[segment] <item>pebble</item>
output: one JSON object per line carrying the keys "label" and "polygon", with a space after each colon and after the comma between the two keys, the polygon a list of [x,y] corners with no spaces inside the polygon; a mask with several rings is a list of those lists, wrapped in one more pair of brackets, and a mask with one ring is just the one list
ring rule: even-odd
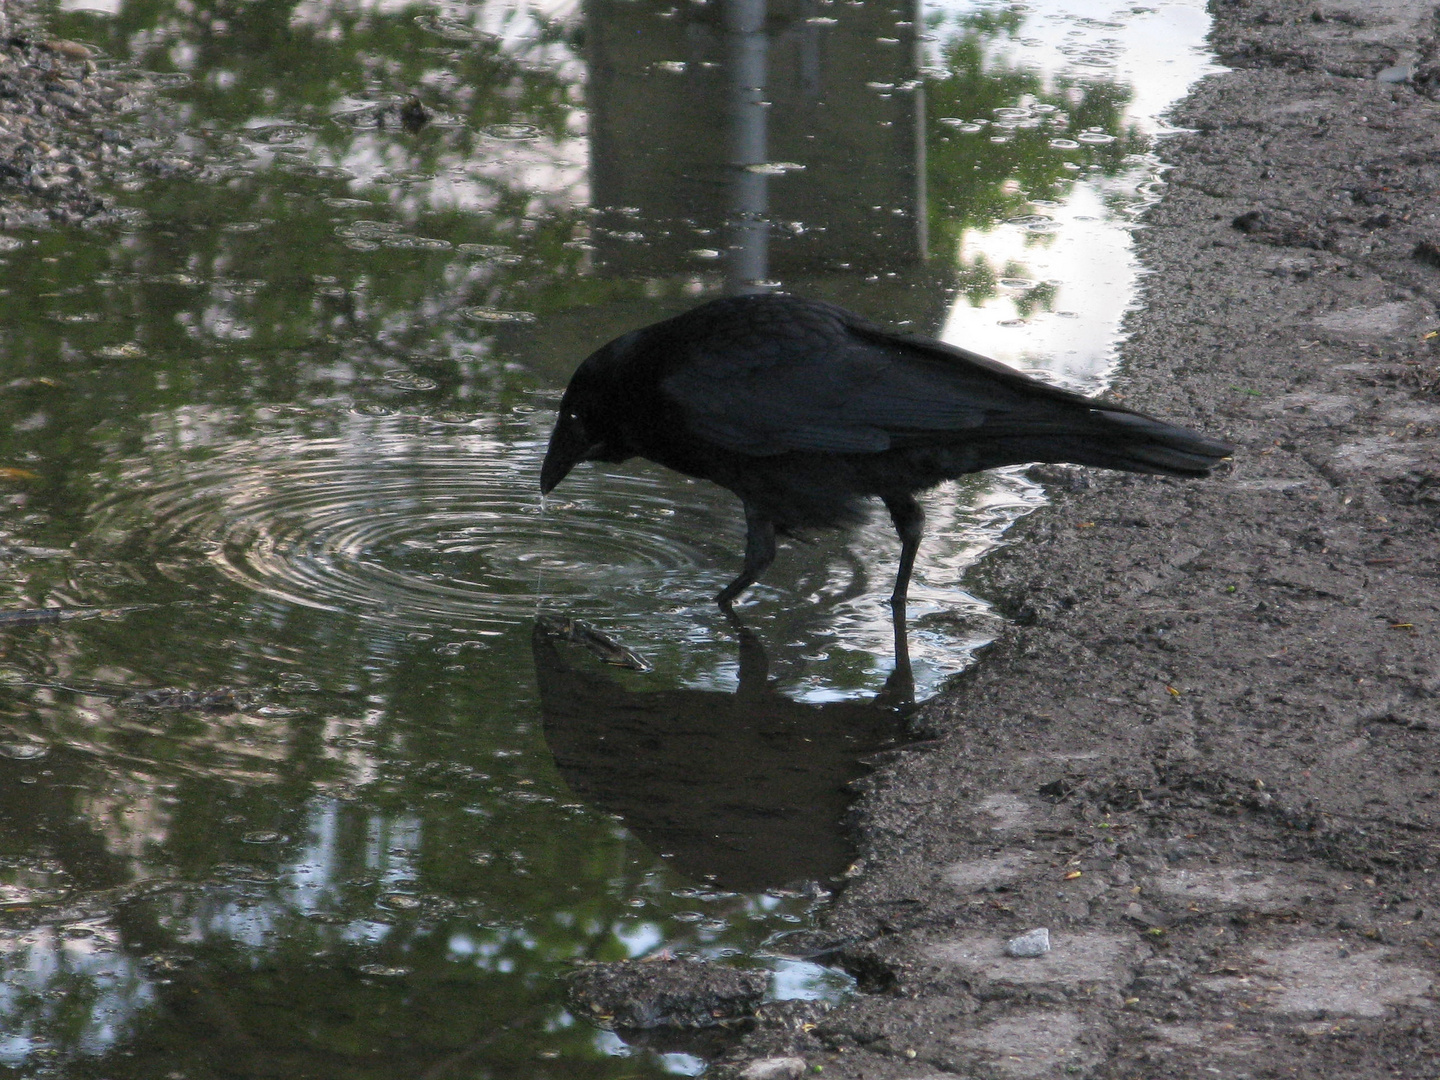
{"label": "pebble", "polygon": [[1041,927],[1027,932],[1011,939],[1005,945],[1005,953],[1011,957],[1024,958],[1033,958],[1043,956],[1051,950],[1048,928]]}
{"label": "pebble", "polygon": [[[0,230],[55,224],[73,224],[113,215],[114,207],[92,189],[93,182],[118,168],[112,147],[127,143],[127,135],[117,126],[101,126],[135,100],[132,92],[147,92],[148,84],[118,79],[112,71],[98,69],[91,48],[77,42],[31,36],[29,19],[0,36]],[[149,165],[131,158],[124,164],[127,169]]]}

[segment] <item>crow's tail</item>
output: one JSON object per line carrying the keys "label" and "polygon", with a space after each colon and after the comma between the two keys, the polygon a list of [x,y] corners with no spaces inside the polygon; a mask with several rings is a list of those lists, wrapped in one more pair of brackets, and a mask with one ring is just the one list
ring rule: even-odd
{"label": "crow's tail", "polygon": [[1207,475],[1213,467],[1233,453],[1234,448],[1228,444],[1197,432],[1141,414],[1098,407],[1091,410],[1092,423],[1085,434],[1070,436],[1062,461],[1132,472],[1193,477]]}

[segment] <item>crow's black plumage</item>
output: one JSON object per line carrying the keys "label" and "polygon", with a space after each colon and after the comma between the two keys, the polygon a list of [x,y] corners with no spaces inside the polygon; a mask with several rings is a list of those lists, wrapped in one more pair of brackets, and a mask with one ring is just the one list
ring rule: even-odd
{"label": "crow's black plumage", "polygon": [[1202,477],[1233,449],[1225,443],[1112,403],[1091,399],[1040,382],[984,357],[927,338],[890,332],[837,306],[790,296],[750,295],[716,300],[654,325],[622,335],[584,360],[564,393],[541,473],[541,489],[548,494],[579,461],[620,462],[637,455],[728,488],[742,499],[748,528],[744,568],[715,599],[724,609],[765,571],[775,557],[775,536],[803,528],[844,526],[863,519],[868,496],[884,501],[903,544],[892,603],[903,605],[924,519],[914,494],[961,475],[1014,463],[1065,462],[1143,473]]}

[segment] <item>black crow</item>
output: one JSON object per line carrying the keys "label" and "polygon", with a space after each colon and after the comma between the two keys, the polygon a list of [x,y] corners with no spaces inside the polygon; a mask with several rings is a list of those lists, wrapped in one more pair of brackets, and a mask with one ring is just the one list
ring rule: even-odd
{"label": "black crow", "polygon": [[882,499],[903,544],[892,603],[902,608],[925,518],[913,495],[964,474],[1011,464],[1066,462],[1142,473],[1203,477],[1233,449],[1220,441],[1112,403],[1058,389],[977,354],[927,338],[888,331],[838,306],[792,296],[761,294],[718,299],[675,317],[620,336],[593,353],[577,368],[563,396],[541,472],[541,492],[549,493],[580,461],[620,462],[637,455],[732,490],[742,500],[748,529],[743,570],[715,599],[724,610],[768,568],[775,556],[775,537],[806,528],[844,526],[864,520],[866,497]]}

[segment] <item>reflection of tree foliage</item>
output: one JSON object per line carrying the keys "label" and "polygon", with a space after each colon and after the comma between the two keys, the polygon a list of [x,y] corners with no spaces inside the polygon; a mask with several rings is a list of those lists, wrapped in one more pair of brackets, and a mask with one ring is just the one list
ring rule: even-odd
{"label": "reflection of tree foliage", "polygon": [[[225,0],[127,0],[114,18],[55,12],[51,26],[62,35],[94,42],[112,57],[149,70],[194,72],[194,81],[170,92],[187,131],[168,145],[143,144],[122,202],[146,215],[105,244],[52,235],[10,257],[14,285],[0,300],[0,353],[13,377],[51,378],[58,363],[69,367],[62,385],[40,384],[8,396],[0,413],[13,419],[44,409],[48,423],[23,435],[5,422],[0,454],[31,461],[44,478],[31,497],[61,506],[83,504],[100,461],[139,451],[146,433],[117,420],[200,403],[243,410],[265,402],[364,396],[381,370],[414,365],[442,384],[425,402],[436,409],[514,404],[537,378],[514,362],[526,342],[526,326],[498,326],[467,317],[469,307],[526,311],[537,318],[638,291],[639,285],[587,277],[581,240],[588,222],[565,187],[550,191],[504,163],[520,148],[559,160],[578,153],[579,136],[568,128],[580,96],[577,26],[511,10],[532,25],[507,41],[455,23],[439,24],[424,5],[397,10],[305,0],[236,3]],[[331,113],[394,101],[414,91],[437,118],[419,131],[332,122]],[[440,251],[381,244],[356,252],[335,232],[358,218],[394,223],[404,238],[438,238],[454,246]],[[460,171],[484,206],[432,204],[428,187],[402,179]],[[358,185],[332,170],[357,160],[382,165],[399,183]],[[496,140],[485,132],[498,123],[533,131],[525,143]],[[268,143],[245,132],[281,120],[296,132]],[[358,196],[362,205],[332,210],[323,200]],[[466,243],[496,249],[496,256],[458,251]],[[114,436],[75,440],[75,430]]]}
{"label": "reflection of tree foliage", "polygon": [[[1017,33],[1026,15],[1006,10],[967,16],[943,49],[944,76],[932,75],[926,81],[929,210],[932,245],[941,258],[954,259],[963,233],[1025,213],[1030,199],[1062,200],[1080,170],[1096,164],[1108,176],[1119,171],[1126,156],[1144,149],[1146,143],[1136,130],[1121,130],[1122,112],[1131,95],[1126,88],[1110,82],[1057,81],[1049,87],[1035,71],[1006,66],[992,54],[997,39]],[[978,132],[961,132],[954,121],[993,120],[995,108],[1015,108],[1023,102],[1053,109],[1036,113],[1003,131],[989,123]],[[1088,129],[1116,136],[1115,142],[1068,149],[1051,148],[1052,138],[1074,139]],[[988,288],[984,270],[972,265],[961,272],[972,284],[963,291]],[[993,143],[992,136],[1009,136],[1006,143]]]}
{"label": "reflection of tree foliage", "polygon": [[[243,716],[179,713],[146,716],[60,687],[38,696],[10,687],[8,737],[49,738],[59,746],[43,763],[64,781],[22,785],[36,764],[0,757],[0,883],[56,898],[0,912],[0,930],[24,932],[23,947],[0,953],[0,976],[12,991],[0,1005],[4,1029],[40,1040],[65,1076],[147,1077],[158,1065],[190,1075],[319,1075],[360,1079],[461,1066],[496,1075],[614,1076],[623,1064],[599,1052],[593,1027],[566,1018],[556,984],[574,961],[619,959],[628,953],[621,931],[635,919],[694,907],[609,818],[579,809],[554,773],[513,752],[516,718],[496,711],[512,690],[512,667],[486,668],[492,681],[451,678],[425,642],[407,642],[381,671],[312,671],[326,693],[323,709],[302,708],[306,695],[271,694],[287,707]],[[227,662],[213,632],[202,636],[183,619],[116,626],[112,634],[67,636],[59,650],[67,665],[118,672],[134,657],[134,636],[171,676],[274,680],[279,673]],[[320,635],[330,656],[363,656],[375,643],[335,637],[333,622],[303,612],[268,631],[282,652]],[[756,946],[764,931],[741,896],[702,902]],[[368,720],[335,724],[335,681],[349,679],[348,693],[374,707]],[[532,1067],[539,1033],[547,1050],[562,1054],[552,1073]],[[658,1078],[660,1062],[632,1059],[622,1075]],[[274,830],[276,842],[254,843],[255,830]],[[186,672],[182,639],[198,646]],[[105,730],[90,729],[98,706]],[[63,749],[71,737],[85,752]]]}
{"label": "reflection of tree foliage", "polygon": [[956,288],[958,292],[970,298],[973,304],[995,295],[999,276],[990,265],[986,256],[982,252],[970,258],[961,253],[957,258]]}
{"label": "reflection of tree foliage", "polygon": [[1055,284],[1048,282],[1042,282],[1018,295],[1014,301],[1020,318],[1028,318],[1037,312],[1050,310],[1053,305],[1056,292]]}
{"label": "reflection of tree foliage", "polygon": [[532,62],[559,48],[568,50],[575,27],[536,18],[523,48],[511,47],[477,29],[467,34],[463,26],[446,35],[416,19],[432,9],[419,4],[395,10],[293,0],[263,0],[257,3],[204,0],[182,4],[167,0],[128,0],[114,18],[99,19],[79,13],[56,18],[57,30],[83,37],[152,71],[198,71],[204,76],[179,93],[179,99],[194,108],[193,121],[239,128],[250,118],[274,118],[277,101],[293,119],[321,119],[346,97],[367,98],[386,94],[419,93],[430,105],[455,113],[476,127],[521,116],[553,135],[561,134],[578,90],[574,76],[565,77],[558,66]]}

